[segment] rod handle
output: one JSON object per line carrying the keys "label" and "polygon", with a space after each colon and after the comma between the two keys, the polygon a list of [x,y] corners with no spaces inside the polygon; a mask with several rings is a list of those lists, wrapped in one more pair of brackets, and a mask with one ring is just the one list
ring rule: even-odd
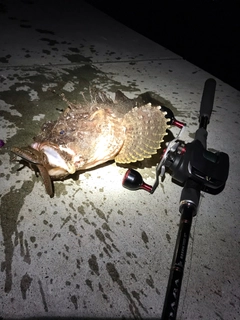
{"label": "rod handle", "polygon": [[214,79],[210,78],[206,80],[205,83],[202,96],[200,108],[200,123],[202,118],[207,118],[208,122],[209,123],[213,107],[215,92],[216,86],[216,82]]}

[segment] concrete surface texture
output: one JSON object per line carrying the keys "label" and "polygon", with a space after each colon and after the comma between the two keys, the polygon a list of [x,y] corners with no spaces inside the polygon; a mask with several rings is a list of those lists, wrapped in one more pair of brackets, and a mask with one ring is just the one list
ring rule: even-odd
{"label": "concrete surface texture", "polygon": [[[76,179],[55,182],[55,196],[51,199],[45,192],[42,180],[28,167],[23,168],[10,152],[11,147],[29,145],[43,123],[57,118],[66,104],[54,91],[59,94],[63,93],[71,101],[79,101],[83,90],[91,85],[99,87],[113,97],[118,88],[131,98],[147,91],[152,91],[170,101],[177,119],[186,122],[187,126],[181,138],[190,143],[198,126],[199,109],[204,83],[211,75],[182,59],[178,56],[125,27],[82,1],[25,1],[1,0],[0,5],[0,122],[0,138],[5,144],[0,150],[0,183],[1,205],[0,258],[1,262],[0,285],[0,316],[5,319],[38,318],[66,318],[159,319],[161,315],[179,222],[179,202],[181,187],[172,182],[169,173],[152,196],[142,190],[132,192],[122,187],[122,179],[127,167],[110,163],[80,173]],[[239,113],[240,93],[216,78],[217,84],[213,111],[208,130],[208,148],[225,152],[230,156],[230,169],[228,181],[223,192],[217,195],[202,193],[198,214],[193,221],[177,319],[240,319],[240,277],[239,170]],[[159,154],[151,159],[136,165],[146,182],[152,184],[155,177],[155,168],[159,160]],[[170,128],[169,139],[178,134],[177,128]]]}

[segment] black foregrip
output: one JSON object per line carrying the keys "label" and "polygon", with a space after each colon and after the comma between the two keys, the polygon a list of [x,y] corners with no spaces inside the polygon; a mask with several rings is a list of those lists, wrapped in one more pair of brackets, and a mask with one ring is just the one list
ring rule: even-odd
{"label": "black foregrip", "polygon": [[184,270],[185,260],[187,252],[188,244],[193,216],[195,211],[195,205],[189,205],[186,203],[180,207],[181,215],[180,222],[178,232],[171,269],[168,284],[167,290],[162,313],[161,320],[176,320],[178,306],[180,295],[182,281]]}
{"label": "black foregrip", "polygon": [[207,118],[209,122],[213,107],[215,91],[216,87],[216,82],[214,79],[210,78],[205,82],[200,109],[200,122],[202,118]]}

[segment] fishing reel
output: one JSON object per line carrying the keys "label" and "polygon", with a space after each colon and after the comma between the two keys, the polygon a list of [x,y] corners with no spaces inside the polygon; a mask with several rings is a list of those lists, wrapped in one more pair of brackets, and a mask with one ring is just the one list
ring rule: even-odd
{"label": "fishing reel", "polygon": [[[206,81],[205,90],[202,98],[199,121],[200,122],[199,129],[196,131],[195,138],[191,143],[186,143],[179,139],[185,127],[183,122],[176,120],[171,110],[166,107],[161,107],[166,113],[166,118],[170,119],[169,124],[176,126],[181,129],[177,137],[168,143],[167,147],[164,151],[159,163],[156,168],[156,178],[153,186],[146,184],[143,180],[140,174],[135,170],[129,168],[123,179],[122,183],[124,187],[130,190],[135,190],[142,189],[152,194],[153,194],[159,184],[159,176],[163,181],[166,171],[170,174],[174,182],[183,186],[188,179],[192,180],[196,182],[200,185],[201,190],[213,194],[217,194],[223,189],[228,176],[229,168],[229,158],[227,154],[223,152],[213,152],[206,149],[206,144],[207,134],[206,128],[209,121],[211,111],[205,107],[206,105],[213,104],[214,91],[212,90],[216,80],[210,79]],[[209,97],[209,92],[210,88],[213,92],[212,96]]]}

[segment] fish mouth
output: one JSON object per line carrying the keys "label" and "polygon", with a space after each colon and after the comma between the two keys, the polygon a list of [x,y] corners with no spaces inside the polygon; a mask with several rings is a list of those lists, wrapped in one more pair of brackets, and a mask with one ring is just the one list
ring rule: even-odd
{"label": "fish mouth", "polygon": [[74,154],[72,150],[60,146],[60,147],[52,145],[45,143],[33,143],[31,146],[32,148],[41,152],[46,156],[47,162],[45,165],[49,175],[53,178],[58,179],[56,178],[61,178],[65,177],[70,174],[74,174],[76,171],[76,169],[73,163],[71,163],[71,160]]}

